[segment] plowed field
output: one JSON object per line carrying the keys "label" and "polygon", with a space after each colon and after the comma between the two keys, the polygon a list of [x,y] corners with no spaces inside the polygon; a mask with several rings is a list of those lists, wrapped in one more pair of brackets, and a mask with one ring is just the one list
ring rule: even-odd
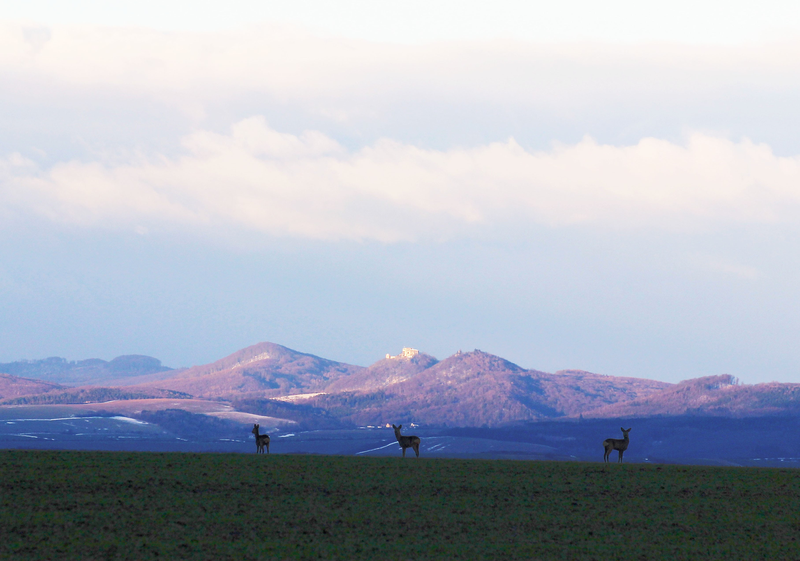
{"label": "plowed field", "polygon": [[738,559],[800,559],[800,471],[788,469],[730,468],[633,464],[604,466],[599,463],[376,458],[343,456],[5,451],[0,453],[0,559],[371,559]]}

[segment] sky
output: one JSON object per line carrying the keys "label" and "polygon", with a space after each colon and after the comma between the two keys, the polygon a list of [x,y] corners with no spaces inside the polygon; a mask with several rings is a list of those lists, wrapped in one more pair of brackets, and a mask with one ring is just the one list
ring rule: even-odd
{"label": "sky", "polygon": [[0,362],[61,356],[71,360],[146,353],[173,367],[207,363],[262,340],[336,360],[366,366],[409,345],[440,358],[477,348],[539,371],[575,370],[676,381],[728,372],[746,383],[800,382],[800,235],[800,6],[787,2],[674,2],[660,7],[629,1],[502,2],[258,2],[252,1],[2,2],[0,9]]}

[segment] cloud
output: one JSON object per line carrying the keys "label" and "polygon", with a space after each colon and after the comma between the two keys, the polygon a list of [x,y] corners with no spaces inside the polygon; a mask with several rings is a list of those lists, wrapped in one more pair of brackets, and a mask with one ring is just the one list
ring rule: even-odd
{"label": "cloud", "polygon": [[368,109],[379,110],[387,103],[413,99],[536,105],[556,111],[578,106],[595,106],[615,100],[648,98],[673,102],[677,99],[705,99],[739,93],[795,91],[800,84],[800,41],[723,46],[648,43],[635,46],[594,42],[548,43],[496,40],[427,43],[422,45],[401,45],[316,35],[296,26],[262,24],[225,32],[166,32],[140,28],[116,28],[96,26],[35,26],[0,22],[0,70],[7,77],[0,89],[26,94],[43,84],[84,91],[93,95],[138,95],[171,103],[203,116],[198,105],[235,100],[248,93],[267,95],[280,102],[308,105],[310,110],[340,118]]}
{"label": "cloud", "polygon": [[385,242],[443,239],[477,235],[482,229],[534,223],[554,227],[578,225],[627,231],[641,229],[691,230],[750,223],[777,224],[798,220],[800,207],[800,158],[775,156],[768,146],[699,134],[689,135],[683,145],[648,137],[631,146],[602,145],[587,137],[575,145],[558,145],[547,151],[527,151],[513,140],[469,148],[430,150],[388,139],[351,151],[320,132],[311,130],[296,136],[269,128],[263,117],[253,117],[234,124],[227,135],[201,130],[184,137],[181,156],[135,155],[125,161],[62,162],[45,169],[15,153],[0,161],[0,205],[6,212],[44,217],[55,222],[104,229],[182,228],[209,231],[221,230],[327,240],[377,240]]}
{"label": "cloud", "polygon": [[[681,141],[647,124],[660,118],[684,127],[683,114],[704,114],[710,106],[730,108],[720,119],[736,119],[737,108],[766,107],[768,98],[794,99],[800,86],[800,41],[729,46],[646,44],[633,46],[593,43],[538,44],[497,40],[402,45],[318,36],[292,26],[260,25],[228,32],[191,33],[93,26],[41,26],[0,23],[0,107],[10,132],[0,141],[6,157],[0,161],[0,211],[5,216],[35,216],[80,227],[158,233],[163,227],[213,232],[231,231],[328,240],[350,239],[388,242],[456,238],[510,225],[540,224],[558,228],[579,225],[610,229],[695,229],[747,223],[783,223],[797,218],[798,159],[784,146],[747,140],[759,135],[689,132]],[[777,113],[756,122],[773,122],[775,134],[785,134],[790,116]],[[239,118],[252,113],[286,121],[272,129],[263,117]],[[529,147],[568,137],[569,143],[551,143],[546,151]],[[538,143],[522,137],[539,128],[543,131]],[[579,139],[597,121],[601,133]]]}

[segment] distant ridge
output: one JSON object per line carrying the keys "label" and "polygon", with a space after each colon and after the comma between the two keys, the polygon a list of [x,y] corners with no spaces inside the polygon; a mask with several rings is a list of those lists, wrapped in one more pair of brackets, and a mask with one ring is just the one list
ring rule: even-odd
{"label": "distant ridge", "polygon": [[643,417],[692,415],[738,417],[778,415],[800,415],[800,384],[776,383],[778,382],[752,385],[739,384],[737,378],[726,374],[688,380],[643,397],[611,405],[585,413],[583,417]]}
{"label": "distant ridge", "polygon": [[103,374],[114,378],[102,383],[69,388],[50,382],[9,375],[0,378],[0,404],[38,404],[103,403],[115,400],[143,400],[164,398],[206,400],[225,405],[229,414],[253,415],[285,419],[309,427],[339,427],[409,423],[455,427],[495,427],[558,419],[683,416],[749,417],[779,415],[800,416],[800,384],[772,384],[743,385],[730,375],[711,376],[673,384],[640,378],[608,376],[579,370],[561,370],[553,374],[524,368],[498,356],[478,350],[453,355],[440,361],[429,355],[410,348],[365,367],[333,361],[266,341],[240,350],[214,362],[180,370],[166,370],[157,359],[132,354],[106,362],[95,359],[69,363],[60,358],[10,363],[16,368],[87,377]]}
{"label": "distant ridge", "polygon": [[104,383],[111,380],[152,374],[172,370],[162,365],[159,359],[143,355],[123,355],[108,361],[96,358],[77,361],[69,361],[60,357],[54,357],[38,360],[26,360],[9,363],[0,363],[0,372],[65,385],[82,385]]}

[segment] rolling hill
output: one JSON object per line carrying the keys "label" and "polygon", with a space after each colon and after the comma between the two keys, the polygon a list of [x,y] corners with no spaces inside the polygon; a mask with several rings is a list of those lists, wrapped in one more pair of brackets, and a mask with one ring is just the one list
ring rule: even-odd
{"label": "rolling hill", "polygon": [[64,389],[63,386],[53,383],[0,373],[0,400],[5,399],[13,399],[31,395],[44,394],[54,391]]}
{"label": "rolling hill", "polygon": [[298,352],[273,343],[264,342],[248,347],[210,364],[188,368],[177,372],[172,377],[158,380],[157,387],[182,392],[207,399],[251,399],[283,396],[292,394],[321,391],[327,384],[360,371],[364,368],[328,360],[309,354]]}

